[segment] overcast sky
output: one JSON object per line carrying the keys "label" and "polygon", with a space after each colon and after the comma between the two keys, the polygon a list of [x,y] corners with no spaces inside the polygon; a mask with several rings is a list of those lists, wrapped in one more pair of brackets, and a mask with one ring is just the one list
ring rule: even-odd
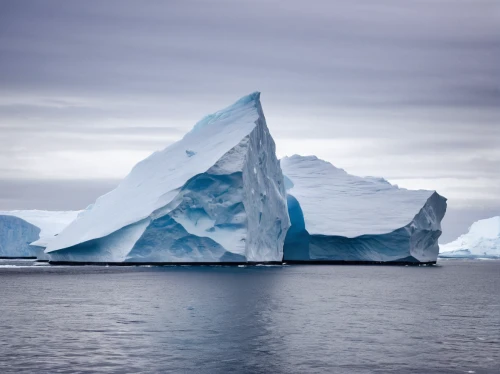
{"label": "overcast sky", "polygon": [[443,242],[454,239],[476,219],[500,214],[500,2],[475,0],[283,1],[260,0],[238,1],[140,1],[0,0],[0,209],[81,209],[115,186],[139,160],[177,140],[203,116],[230,104],[241,96],[257,90],[262,92],[261,98],[269,128],[277,143],[278,155],[314,154],[353,174],[381,176],[403,187],[434,189],[449,199],[449,210],[444,222]]}

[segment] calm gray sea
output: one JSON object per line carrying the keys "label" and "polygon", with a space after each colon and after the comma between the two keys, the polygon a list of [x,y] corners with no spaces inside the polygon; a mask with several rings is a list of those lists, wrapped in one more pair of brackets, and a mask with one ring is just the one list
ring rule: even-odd
{"label": "calm gray sea", "polygon": [[482,261],[444,260],[438,266],[418,267],[371,266],[277,266],[231,267],[65,267],[35,266],[30,261],[0,261],[0,373],[155,373],[159,372],[196,373],[500,373],[500,261]]}

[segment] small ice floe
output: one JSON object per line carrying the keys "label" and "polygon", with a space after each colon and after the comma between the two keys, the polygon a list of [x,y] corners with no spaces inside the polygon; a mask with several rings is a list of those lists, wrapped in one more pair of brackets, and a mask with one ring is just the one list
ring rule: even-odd
{"label": "small ice floe", "polygon": [[285,263],[281,263],[283,264],[258,264],[254,266],[261,267],[278,267],[289,266]]}
{"label": "small ice floe", "polygon": [[32,268],[32,265],[22,265],[4,264],[0,264],[0,269],[5,268],[14,268],[19,269]]}
{"label": "small ice floe", "polygon": [[4,258],[6,259],[1,259],[0,261],[5,262],[34,262],[37,260],[35,259],[30,259],[32,258],[27,259],[19,258]]}

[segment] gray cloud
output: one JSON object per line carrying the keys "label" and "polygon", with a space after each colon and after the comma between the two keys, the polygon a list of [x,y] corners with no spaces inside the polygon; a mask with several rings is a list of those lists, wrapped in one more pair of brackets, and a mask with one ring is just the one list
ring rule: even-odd
{"label": "gray cloud", "polygon": [[451,208],[448,209],[442,224],[443,233],[439,240],[442,244],[451,242],[459,236],[466,232],[470,226],[472,222],[482,219],[500,215],[500,204],[495,206],[471,207],[459,209]]}
{"label": "gray cloud", "polygon": [[121,1],[3,0],[0,9],[0,180],[26,185],[26,198],[12,196],[4,183],[0,189],[0,208],[60,206],[56,195],[36,198],[37,183],[54,183],[60,179],[75,179],[63,184],[65,200],[81,203],[100,193],[103,178],[121,178],[141,157],[178,139],[201,117],[252,91],[260,89],[268,123],[282,153],[316,153],[355,174],[378,175],[404,183],[408,187],[442,188],[450,197],[451,212],[476,204],[492,204],[493,186],[499,186],[500,138],[500,7],[497,1],[457,0],[308,1],[253,0],[249,1]]}
{"label": "gray cloud", "polygon": [[313,93],[312,102],[334,99],[337,104],[408,105],[494,105],[500,96],[493,77],[500,77],[496,62],[500,54],[500,45],[497,39],[493,3],[472,1],[442,2],[415,1],[402,3],[394,0],[381,2],[310,2],[306,8],[302,2],[288,2],[285,8],[281,2],[194,2],[150,1],[146,4],[137,1],[115,2],[34,2],[13,1],[5,3],[2,19],[2,80],[7,84],[82,93],[100,92],[104,94],[125,95],[139,93],[191,95],[193,89],[205,96],[211,88],[216,93],[238,91],[238,87],[257,83],[262,91],[276,93],[302,89],[308,94]]}
{"label": "gray cloud", "polygon": [[108,192],[115,187],[120,182],[117,180],[91,180],[87,181],[65,180],[4,180],[0,179],[0,205],[2,210],[25,209],[60,210],[78,210],[83,209],[95,201],[96,197]]}

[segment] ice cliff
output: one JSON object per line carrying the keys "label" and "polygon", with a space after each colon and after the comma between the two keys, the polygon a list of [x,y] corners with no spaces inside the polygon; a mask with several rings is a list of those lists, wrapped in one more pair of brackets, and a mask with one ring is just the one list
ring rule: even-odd
{"label": "ice cliff", "polygon": [[496,216],[491,218],[480,220],[473,223],[470,227],[467,233],[462,235],[452,242],[442,245],[439,257],[448,258],[500,258],[500,216]]}
{"label": "ice cliff", "polygon": [[52,261],[97,262],[260,262],[281,261],[285,236],[289,226],[283,177],[275,152],[275,144],[268,130],[260,101],[260,93],[256,92],[241,99],[227,108],[201,119],[184,138],[138,163],[116,189],[102,196],[47,245],[46,252]]}
{"label": "ice cliff", "polygon": [[446,199],[434,191],[410,190],[399,188],[380,178],[353,176],[327,162],[312,156],[306,157],[296,155],[281,159],[281,166],[284,174],[291,225],[285,241],[284,254],[284,261],[352,261],[375,262],[435,262],[439,253],[438,239],[441,234],[441,222],[446,210]]}
{"label": "ice cliff", "polygon": [[43,249],[49,240],[51,239],[66,227],[69,223],[75,219],[78,213],[77,211],[52,211],[30,210],[16,210],[14,211],[0,211],[0,257],[35,257],[44,258]]}

